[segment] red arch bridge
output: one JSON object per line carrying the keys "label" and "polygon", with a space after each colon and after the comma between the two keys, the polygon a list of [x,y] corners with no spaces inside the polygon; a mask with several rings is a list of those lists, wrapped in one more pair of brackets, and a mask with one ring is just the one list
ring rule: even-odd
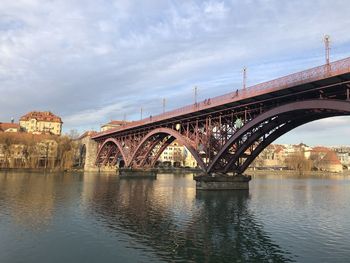
{"label": "red arch bridge", "polygon": [[244,89],[234,90],[230,93],[209,99],[155,116],[136,121],[116,129],[99,133],[91,138],[98,143],[98,151],[96,165],[116,165],[118,161],[123,160],[124,166],[132,168],[146,168],[153,167],[161,154],[174,140],[178,140],[189,150],[203,171],[208,174],[217,173],[226,173],[242,174],[263,149],[280,136],[299,126],[312,121],[334,116],[350,115],[350,57],[335,62],[293,74]]}

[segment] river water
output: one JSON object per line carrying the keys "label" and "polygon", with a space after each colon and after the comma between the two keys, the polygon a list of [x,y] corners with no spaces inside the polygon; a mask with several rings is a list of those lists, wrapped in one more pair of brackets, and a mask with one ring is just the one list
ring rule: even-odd
{"label": "river water", "polygon": [[0,263],[17,262],[163,262],[350,262],[350,176],[336,175],[303,178],[288,176],[255,176],[250,183],[250,191],[196,192],[192,174],[158,174],[157,179],[145,178],[121,178],[113,174],[76,173],[66,174],[54,174],[11,172],[0,172]]}

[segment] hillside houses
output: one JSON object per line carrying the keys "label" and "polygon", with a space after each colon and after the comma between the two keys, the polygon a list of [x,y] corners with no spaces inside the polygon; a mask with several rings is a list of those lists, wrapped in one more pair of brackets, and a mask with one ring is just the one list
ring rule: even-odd
{"label": "hillside houses", "polygon": [[[342,147],[344,148],[338,147],[329,148],[321,146],[311,147],[301,143],[296,145],[287,145],[271,144],[263,151],[253,163],[252,168],[257,169],[273,169],[277,170],[282,169],[296,169],[294,168],[304,166],[306,170],[310,169],[331,172],[341,172],[345,169],[349,169],[350,165],[350,148]],[[299,163],[299,166],[296,164]]]}

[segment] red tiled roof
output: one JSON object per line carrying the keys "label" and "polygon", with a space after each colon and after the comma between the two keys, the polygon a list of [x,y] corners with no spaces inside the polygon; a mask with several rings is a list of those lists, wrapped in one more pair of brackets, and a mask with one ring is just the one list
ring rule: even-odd
{"label": "red tiled roof", "polygon": [[12,129],[16,129],[18,130],[20,129],[20,125],[16,123],[0,123],[0,131],[5,131],[12,128]]}
{"label": "red tiled roof", "polygon": [[313,148],[312,151],[312,152],[323,153],[327,153],[332,150],[329,150],[331,149],[321,146],[317,146]]}
{"label": "red tiled roof", "polygon": [[33,111],[26,114],[20,118],[20,121],[27,121],[31,119],[37,119],[35,120],[40,121],[57,122],[62,123],[62,119],[49,111],[40,112],[38,111]]}
{"label": "red tiled roof", "polygon": [[275,153],[279,153],[283,151],[283,150],[286,148],[281,145],[277,145],[276,144]]}
{"label": "red tiled roof", "polygon": [[327,152],[327,153],[322,160],[323,161],[326,163],[334,165],[342,164],[341,163],[337,156],[335,152],[330,150],[330,151]]}

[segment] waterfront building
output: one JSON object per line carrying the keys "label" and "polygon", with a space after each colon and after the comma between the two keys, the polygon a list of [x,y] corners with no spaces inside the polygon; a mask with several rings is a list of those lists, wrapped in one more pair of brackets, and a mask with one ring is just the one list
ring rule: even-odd
{"label": "waterfront building", "polygon": [[343,166],[338,157],[336,153],[332,149],[325,147],[321,146],[317,146],[312,149],[310,159],[313,161],[314,167],[320,170],[330,172],[342,172],[343,170]]}
{"label": "waterfront building", "polygon": [[301,154],[307,159],[309,159],[311,155],[312,150],[313,148],[308,146],[305,144],[303,143],[301,143],[297,145],[293,145],[294,151],[295,152],[303,153]]}
{"label": "waterfront building", "polygon": [[311,168],[328,172],[342,172],[344,167],[349,167],[350,156],[349,152],[343,148],[336,150],[321,146],[311,147],[301,143],[302,144],[292,145],[283,144],[285,145],[272,144],[265,148],[251,165],[252,169],[260,168],[261,169],[283,169],[288,167],[294,169],[292,166],[303,163],[306,169]]}
{"label": "waterfront building", "polygon": [[348,146],[339,146],[337,147],[333,147],[332,149],[336,152],[337,156],[345,169],[350,169],[350,147]]}
{"label": "waterfront building", "polygon": [[171,144],[163,151],[158,160],[159,161],[165,165],[174,166],[182,166],[183,164],[184,159],[183,150],[183,146],[179,146],[181,145],[176,141]]}
{"label": "waterfront building", "polygon": [[323,158],[319,165],[320,170],[324,170],[325,171],[339,173],[339,172],[343,172],[343,166],[337,156],[335,152],[331,150],[329,150]]}
{"label": "waterfront building", "polygon": [[197,167],[197,163],[196,161],[187,148],[181,144],[179,142],[175,141],[165,149],[158,159],[158,161],[165,165],[173,166],[178,167],[182,166],[187,167]]}
{"label": "waterfront building", "polygon": [[20,118],[19,126],[25,131],[29,133],[38,134],[46,134],[61,135],[62,129],[62,125],[63,123],[60,117],[57,116],[49,111],[40,112],[38,111],[33,111],[26,114]]}
{"label": "waterfront building", "polygon": [[185,157],[184,160],[184,165],[185,167],[189,167],[193,168],[198,167],[198,166],[197,162],[193,156],[187,148],[183,146],[183,153]]}
{"label": "waterfront building", "polygon": [[0,132],[18,132],[22,129],[20,129],[20,125],[17,123],[12,122],[10,123],[4,123],[0,122]]}
{"label": "waterfront building", "polygon": [[342,165],[347,167],[349,170],[350,166],[350,154],[346,152],[336,152],[337,156],[342,164]]}
{"label": "waterfront building", "polygon": [[251,167],[252,168],[254,169],[259,167],[260,168],[262,167],[276,169],[280,169],[286,166],[285,164],[286,152],[286,146],[284,145],[272,144],[267,147],[260,154],[253,163]]}

